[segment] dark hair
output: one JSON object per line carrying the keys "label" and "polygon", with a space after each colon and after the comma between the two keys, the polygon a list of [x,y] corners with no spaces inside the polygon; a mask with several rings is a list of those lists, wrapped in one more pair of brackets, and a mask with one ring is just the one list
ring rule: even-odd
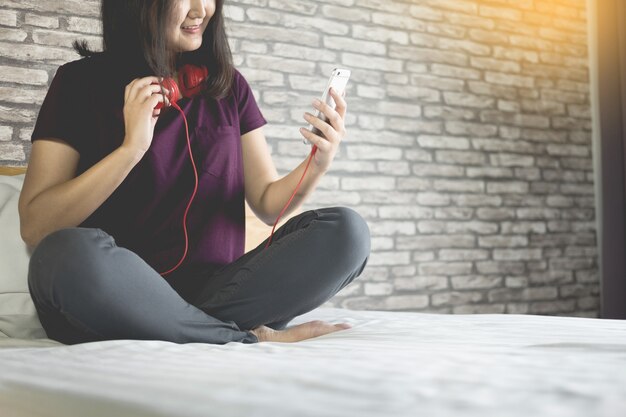
{"label": "dark hair", "polygon": [[[155,75],[161,77],[170,77],[174,74],[176,67],[185,63],[206,66],[209,72],[205,90],[206,94],[216,98],[224,97],[229,93],[233,79],[234,71],[232,55],[226,34],[222,9],[224,0],[215,0],[216,9],[203,35],[202,46],[197,50],[174,55],[166,37],[168,26],[171,22],[176,0],[101,0],[101,15],[103,30],[103,52],[107,53],[136,76]],[[82,40],[73,42],[74,49],[84,58],[98,53],[90,49],[86,41]]]}

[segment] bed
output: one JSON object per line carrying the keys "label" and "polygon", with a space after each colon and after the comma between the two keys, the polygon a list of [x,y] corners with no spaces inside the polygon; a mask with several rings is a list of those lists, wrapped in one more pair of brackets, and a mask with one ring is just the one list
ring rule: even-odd
{"label": "bed", "polygon": [[585,318],[498,314],[452,315],[394,311],[361,311],[322,306],[291,321],[293,325],[316,319],[352,323],[352,328],[296,343],[265,342],[253,344],[230,343],[223,345],[181,344],[159,341],[115,340],[67,346],[46,338],[32,321],[22,321],[23,328],[11,330],[0,339],[0,417],[45,416],[273,416],[480,416],[623,417],[626,413],[626,321]]}

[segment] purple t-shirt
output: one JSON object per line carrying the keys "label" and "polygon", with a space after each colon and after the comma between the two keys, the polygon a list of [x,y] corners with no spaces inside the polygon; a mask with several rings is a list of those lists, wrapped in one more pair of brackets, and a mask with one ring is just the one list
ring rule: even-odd
{"label": "purple t-shirt", "polygon": [[[189,248],[187,256],[178,271],[210,271],[234,261],[244,253],[245,227],[244,185],[241,135],[266,124],[248,83],[239,71],[235,71],[232,93],[220,100],[199,96],[177,102],[187,116],[192,151],[198,171],[198,190],[187,217]],[[176,265],[184,251],[183,215],[194,188],[194,176],[188,150],[183,118],[175,108],[163,109],[156,125],[151,147],[111,196],[79,226],[100,228],[115,238],[117,245],[131,249],[160,273]],[[80,153],[77,176],[119,147],[124,139],[123,103],[125,86],[133,79],[103,54],[71,62],[59,67],[40,110],[31,141],[44,138],[57,138],[65,141]]]}

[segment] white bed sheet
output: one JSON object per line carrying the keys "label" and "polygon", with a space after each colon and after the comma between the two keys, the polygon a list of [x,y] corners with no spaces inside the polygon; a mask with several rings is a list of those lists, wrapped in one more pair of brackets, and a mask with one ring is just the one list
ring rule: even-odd
{"label": "white bed sheet", "polygon": [[353,328],[297,343],[273,343],[211,345],[122,340],[65,346],[49,340],[0,339],[0,415],[4,417],[41,416],[175,416],[179,417],[236,416],[342,416],[479,416],[622,417],[626,415],[626,321],[525,315],[446,315],[405,312],[361,311],[321,307],[293,320],[290,325],[316,319],[352,323]]}

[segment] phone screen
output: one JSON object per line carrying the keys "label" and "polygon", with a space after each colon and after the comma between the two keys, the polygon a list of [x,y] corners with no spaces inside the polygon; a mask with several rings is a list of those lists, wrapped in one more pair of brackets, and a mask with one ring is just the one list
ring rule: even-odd
{"label": "phone screen", "polygon": [[[345,90],[350,76],[350,70],[344,69],[337,69],[336,67],[333,71],[326,87],[322,94],[320,100],[335,109],[336,104],[329,91],[331,87],[340,94]],[[315,134],[320,136],[324,136],[319,130],[311,124],[309,124],[308,129]],[[325,121],[328,121],[326,115],[317,109],[315,116]],[[307,140],[303,138],[303,144],[311,144]]]}

